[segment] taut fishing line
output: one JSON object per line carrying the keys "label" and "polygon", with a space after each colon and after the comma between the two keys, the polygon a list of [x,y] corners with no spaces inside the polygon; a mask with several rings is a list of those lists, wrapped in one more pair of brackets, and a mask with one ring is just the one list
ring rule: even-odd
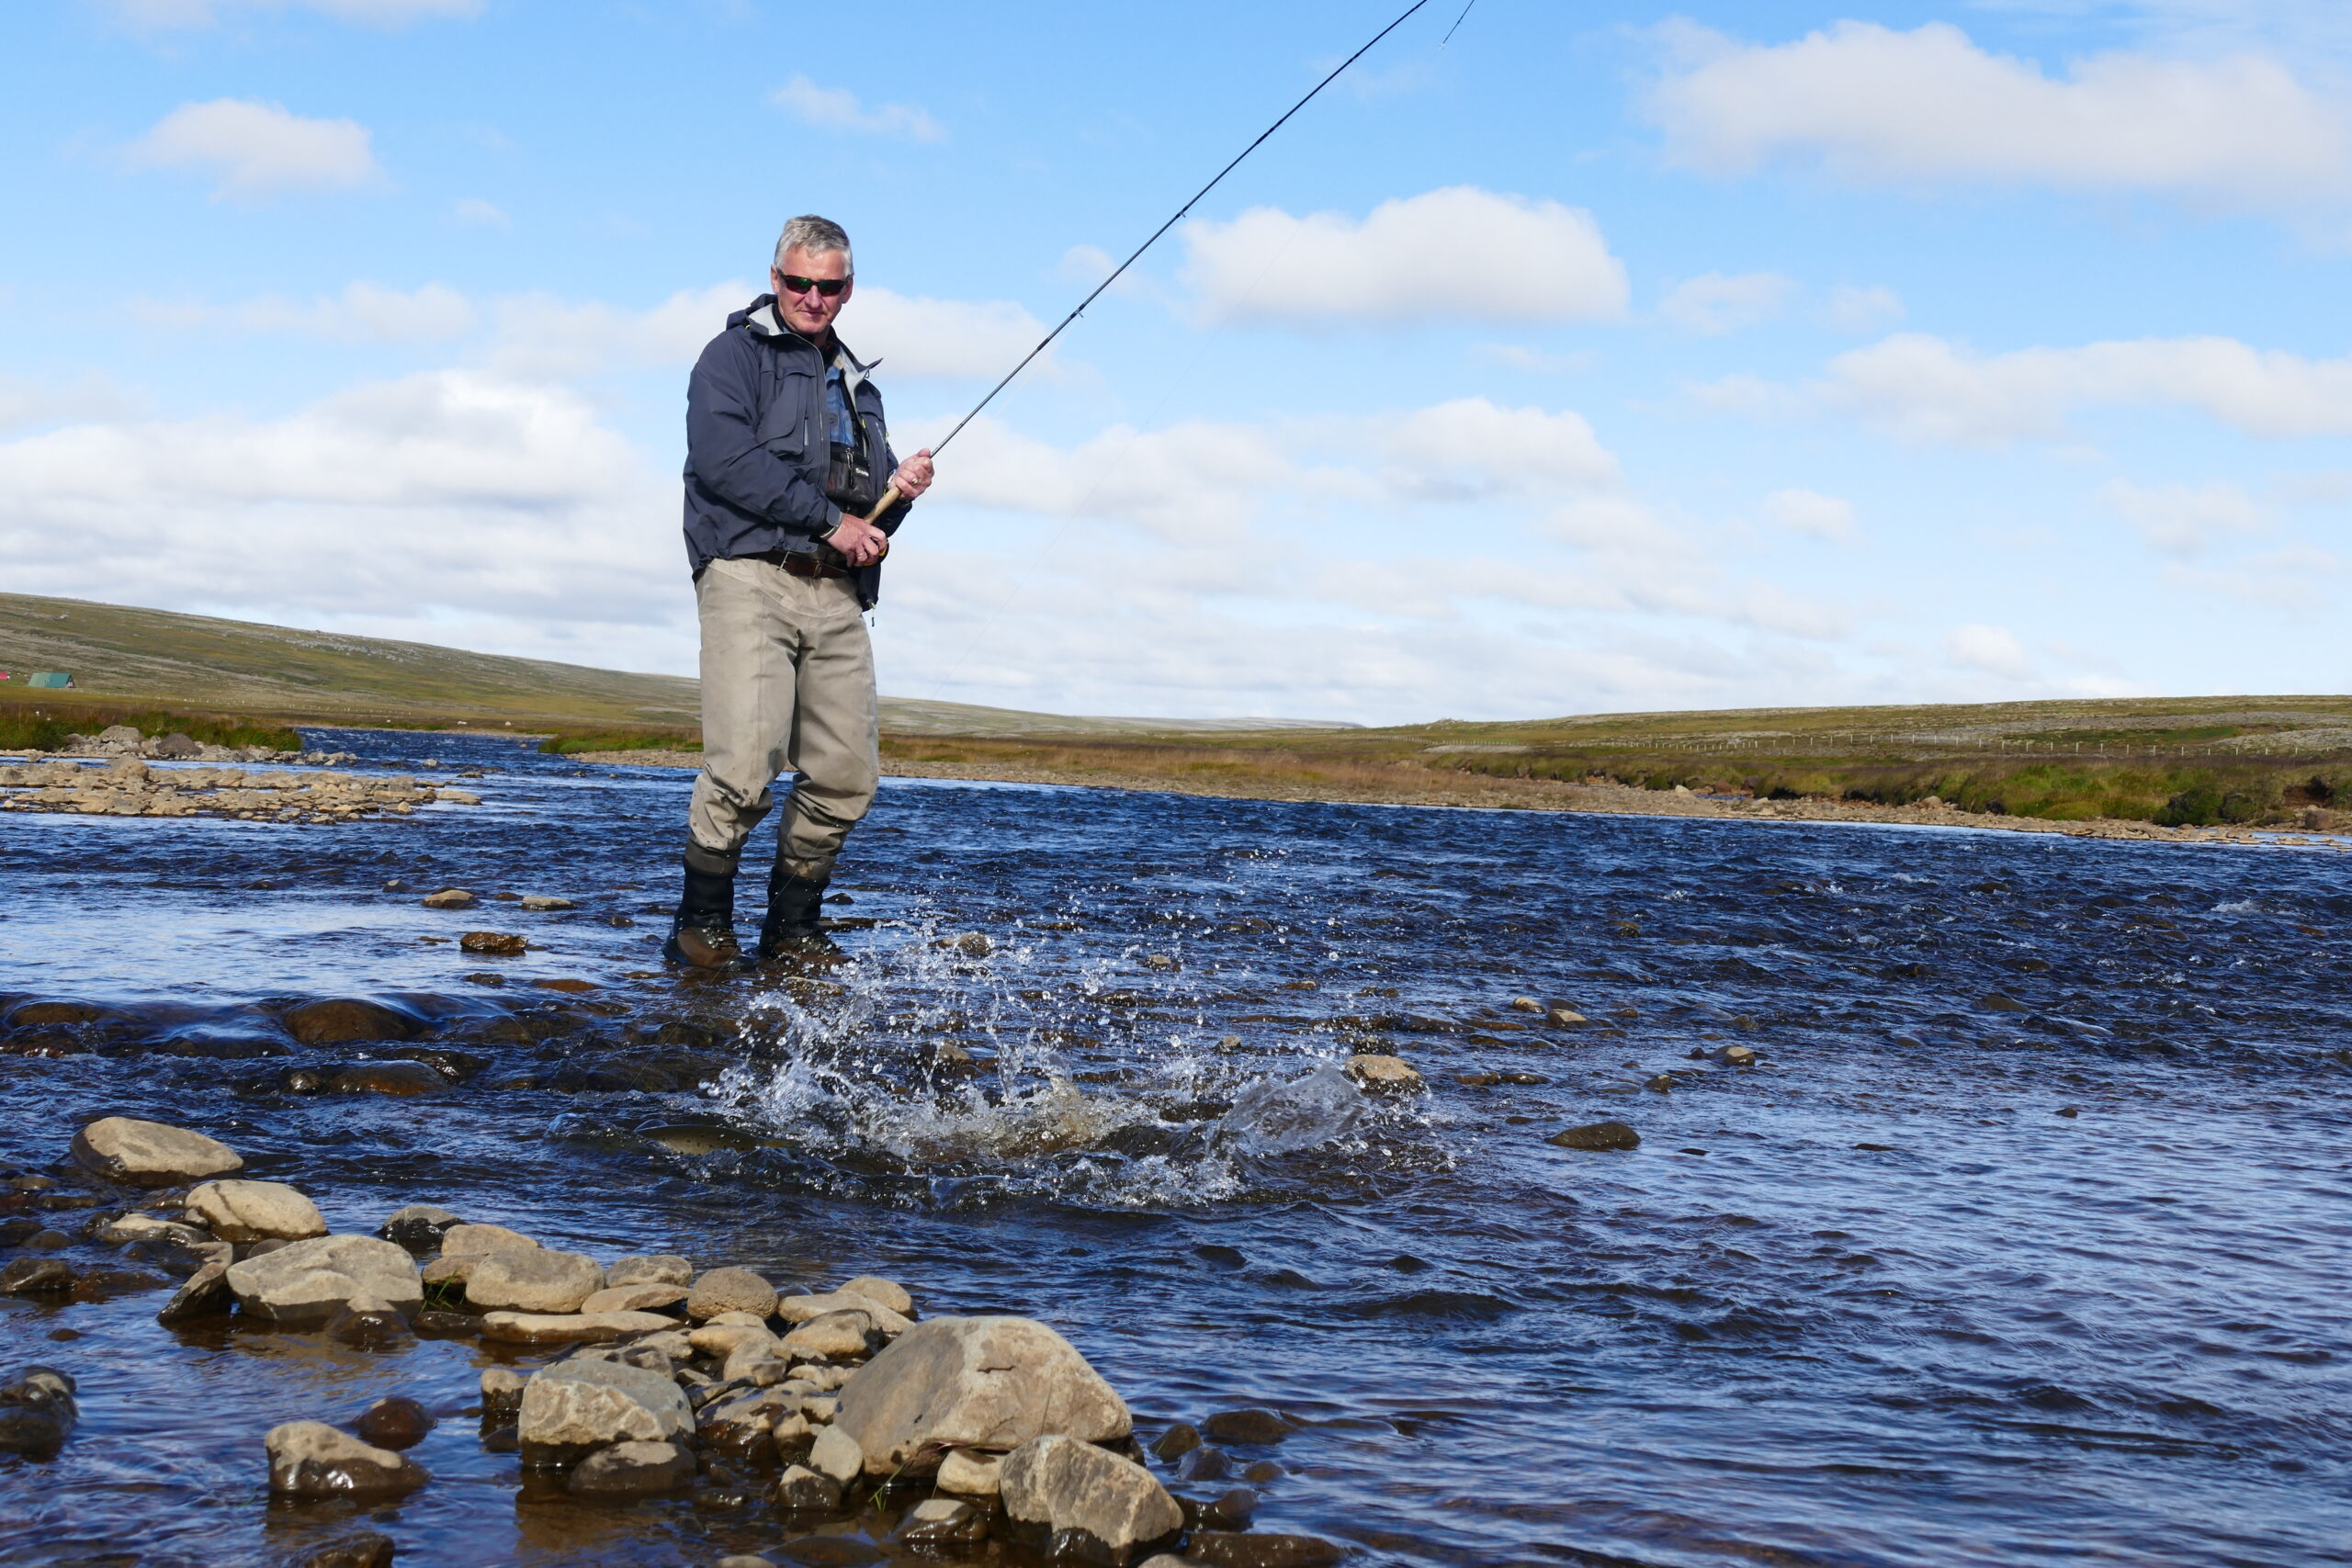
{"label": "taut fishing line", "polygon": [[[1088,295],[1017,364],[931,450],[935,454],[943,449],[1132,265],[1248,157],[1355,62],[1430,2],[1418,0],[1346,59],[1261,132],[1166,220]],[[866,522],[873,523],[901,497],[894,483],[886,491]],[[1465,18],[1474,0],[1461,13]]]}

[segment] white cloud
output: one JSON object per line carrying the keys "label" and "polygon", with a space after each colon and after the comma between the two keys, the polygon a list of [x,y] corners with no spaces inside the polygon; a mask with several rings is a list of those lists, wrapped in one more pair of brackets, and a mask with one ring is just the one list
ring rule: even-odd
{"label": "white cloud", "polygon": [[[863,357],[888,361],[876,375],[884,386],[892,376],[923,378],[992,378],[1002,376],[1045,336],[1047,327],[1023,307],[1010,301],[967,301],[904,295],[876,286],[860,285],[841,321],[841,332]],[[1052,374],[1057,367],[1050,350],[1023,374]]]}
{"label": "white cloud", "polygon": [[1900,333],[1831,359],[1825,378],[1795,388],[1739,375],[1687,389],[1704,406],[1753,417],[1784,417],[1821,408],[1842,410],[1909,440],[1988,446],[2025,440],[2069,439],[2068,416],[2082,409],[2120,406],[2167,406],[2194,410],[2245,434],[2276,439],[2352,434],[2352,358],[2313,359],[2218,336],[2105,342],[2068,348],[2037,347],[1988,355],[1928,333]]}
{"label": "white cloud", "polygon": [[1806,489],[1794,488],[1777,491],[1765,497],[1762,509],[1766,519],[1776,526],[1804,536],[1838,543],[1851,543],[1856,537],[1853,505],[1847,500]]}
{"label": "white cloud", "polygon": [[1860,183],[1926,184],[1958,181],[2158,192],[2230,205],[2277,206],[2344,192],[2352,182],[2352,141],[2342,111],[2266,55],[2174,60],[2119,51],[2075,62],[2065,78],[2052,78],[2033,61],[1986,53],[1952,25],[1931,22],[1907,33],[1862,21],[1842,21],[1787,45],[1747,45],[1687,24],[1668,35],[1679,56],[1657,82],[1650,102],[1673,160],[1713,173],[1740,174],[1783,154],[1812,159],[1835,176]]}
{"label": "white cloud", "polygon": [[1948,659],[1964,667],[2017,681],[2036,679],[2034,664],[2014,633],[2004,627],[1980,624],[1963,624],[1943,640],[1942,649]]}
{"label": "white cloud", "polygon": [[1616,318],[1629,298],[1624,272],[1589,213],[1553,203],[1457,186],[1383,203],[1362,220],[1333,211],[1296,217],[1274,208],[1253,208],[1227,223],[1194,221],[1182,231],[1189,250],[1184,275],[1211,321],[1259,321],[1302,327],[1403,320],[1565,321]]}
{"label": "white cloud", "polygon": [[475,325],[475,310],[463,295],[445,286],[432,283],[408,293],[365,281],[354,281],[337,297],[298,301],[272,296],[229,306],[142,299],[130,300],[130,309],[144,323],[172,331],[220,331],[246,333],[287,334],[335,341],[417,342],[447,341],[465,335]]}
{"label": "white cloud", "polygon": [[1899,295],[1890,288],[1841,285],[1835,287],[1817,316],[1823,324],[1838,331],[1860,333],[1879,330],[1902,320],[1907,311]]}
{"label": "white cloud", "polygon": [[304,118],[273,103],[225,98],[183,105],[160,121],[128,150],[133,165],[150,167],[209,167],[218,174],[217,198],[250,202],[283,192],[340,188],[366,184],[381,174],[372,152],[370,131],[354,120]]}
{"label": "white cloud", "polygon": [[459,198],[452,203],[451,215],[461,222],[502,229],[512,228],[511,216],[496,205],[482,198]]}
{"label": "white cloud", "polygon": [[66,385],[45,384],[0,374],[0,434],[54,423],[123,416],[131,411],[131,400],[103,375],[88,371]]}
{"label": "white cloud", "polygon": [[1762,272],[1736,275],[1710,273],[1678,283],[1659,302],[1658,315],[1685,331],[1709,335],[1723,334],[1771,319],[1780,313],[1797,288],[1793,280],[1778,273]]}
{"label": "white cloud", "polygon": [[191,28],[215,26],[225,15],[240,11],[308,10],[337,20],[395,29],[412,21],[430,17],[470,18],[480,14],[483,0],[104,0],[109,8],[132,27],[144,29]]}
{"label": "white cloud", "polygon": [[824,129],[900,137],[931,143],[945,140],[945,130],[922,109],[904,105],[878,105],[868,108],[854,91],[819,86],[804,74],[798,74],[770,95],[770,101],[806,123]]}
{"label": "white cloud", "polygon": [[2307,546],[2298,546],[2242,559],[2226,569],[2206,570],[2174,564],[2165,568],[2164,578],[2169,586],[2203,595],[2223,598],[2261,608],[2310,612],[2326,606],[2335,598],[2331,581],[2342,572],[2344,562],[2339,556]]}
{"label": "white cloud", "polygon": [[2222,535],[2256,533],[2263,529],[2263,509],[2246,491],[2233,484],[2218,482],[2194,487],[2174,482],[2144,487],[2119,479],[2107,486],[2100,498],[2141,531],[2150,547],[2165,555],[2183,557],[2194,556]]}

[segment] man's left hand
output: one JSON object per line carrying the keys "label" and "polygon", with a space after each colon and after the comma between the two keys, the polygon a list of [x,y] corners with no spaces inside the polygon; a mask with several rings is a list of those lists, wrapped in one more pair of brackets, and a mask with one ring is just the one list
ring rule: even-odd
{"label": "man's left hand", "polygon": [[909,500],[920,497],[933,483],[934,473],[932,454],[928,448],[915,454],[901,464],[893,475],[890,482]]}

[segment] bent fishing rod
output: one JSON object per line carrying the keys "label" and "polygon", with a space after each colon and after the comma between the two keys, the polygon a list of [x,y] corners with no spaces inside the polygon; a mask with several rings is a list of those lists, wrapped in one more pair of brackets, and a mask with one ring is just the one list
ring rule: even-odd
{"label": "bent fishing rod", "polygon": [[[1417,0],[1334,69],[1239,152],[1165,221],[1088,295],[1018,363],[931,450],[934,455],[943,449],[1130,267],[1245,160],[1343,73],[1430,2]],[[888,487],[872,513],[862,520],[871,526],[903,496],[894,481]],[[1453,25],[1457,28],[1476,0],[1470,0]],[[888,542],[886,536],[883,554],[887,556]]]}

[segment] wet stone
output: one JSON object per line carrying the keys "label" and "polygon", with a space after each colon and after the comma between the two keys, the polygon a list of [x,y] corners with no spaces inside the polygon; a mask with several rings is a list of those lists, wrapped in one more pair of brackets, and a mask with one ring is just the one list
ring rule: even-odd
{"label": "wet stone", "polygon": [[71,1290],[77,1277],[74,1269],[62,1260],[51,1258],[28,1256],[17,1258],[0,1269],[0,1295],[33,1296],[57,1294]]}
{"label": "wet stone", "polygon": [[227,1280],[228,1265],[220,1261],[207,1264],[181,1284],[157,1314],[158,1323],[170,1325],[225,1314],[235,1303]]}
{"label": "wet stone", "polygon": [[1183,1528],[1182,1512],[1159,1482],[1140,1466],[1085,1441],[1053,1434],[1024,1443],[1004,1458],[1001,1472],[1001,1504],[1013,1529],[1053,1557],[1077,1557],[1114,1565],[1125,1564]]}
{"label": "wet stone", "polygon": [[462,1223],[458,1215],[431,1204],[411,1204],[395,1211],[378,1230],[377,1235],[413,1253],[431,1251],[440,1247],[445,1234],[450,1227]]}
{"label": "wet stone", "polygon": [[1594,1151],[1623,1151],[1636,1148],[1640,1142],[1638,1134],[1627,1124],[1615,1122],[1605,1122],[1570,1128],[1549,1137],[1546,1142],[1566,1148]]}
{"label": "wet stone", "polygon": [[917,1505],[906,1517],[898,1532],[899,1540],[909,1546],[936,1550],[974,1545],[987,1539],[989,1516],[970,1503],[951,1498],[932,1498]]}
{"label": "wet stone", "polygon": [[411,1096],[438,1092],[450,1088],[449,1078],[430,1066],[417,1061],[396,1060],[352,1064],[324,1074],[320,1085],[328,1091],[342,1093],[379,1093],[398,1096]]}
{"label": "wet stone", "polygon": [[0,1387],[0,1453],[15,1453],[37,1460],[51,1459],[62,1448],[78,1420],[75,1380],[52,1367],[28,1366],[13,1381]]}
{"label": "wet stone", "polygon": [[773,1499],[778,1507],[788,1512],[832,1513],[840,1510],[843,1499],[840,1483],[797,1462],[786,1468],[779,1479]]}
{"label": "wet stone", "polygon": [[939,1491],[964,1496],[996,1497],[1001,1492],[1001,1456],[976,1450],[956,1449],[944,1459],[933,1482]]}
{"label": "wet stone", "polygon": [[666,1441],[624,1441],[592,1452],[572,1470],[566,1481],[566,1490],[576,1496],[597,1498],[629,1498],[674,1490],[688,1483],[696,1472],[694,1458],[683,1446]]}
{"label": "wet stone", "polygon": [[917,1325],[880,1352],[842,1388],[838,1420],[841,1429],[862,1443],[869,1472],[885,1475],[921,1464],[920,1457],[945,1446],[1009,1450],[1043,1435],[1067,1435],[1089,1443],[1126,1438],[1132,1425],[1125,1404],[1067,1340],[1046,1325],[1018,1317],[937,1317]]}
{"label": "wet stone", "polygon": [[273,1427],[266,1438],[271,1492],[281,1495],[321,1498],[362,1498],[397,1495],[415,1489],[429,1481],[429,1473],[400,1454],[376,1447],[318,1421],[301,1421]]}
{"label": "wet stone", "polygon": [[114,1116],[84,1126],[72,1142],[75,1159],[110,1179],[139,1186],[166,1186],[220,1176],[242,1168],[243,1159],[224,1144],[203,1134],[162,1123]]}
{"label": "wet stone", "polygon": [[1178,1423],[1168,1429],[1152,1445],[1152,1451],[1164,1461],[1174,1461],[1203,1444],[1200,1431],[1189,1423]]}
{"label": "wet stone", "polygon": [[288,1010],[281,1018],[286,1030],[303,1044],[319,1045],[379,1041],[406,1041],[419,1032],[416,1021],[405,1014],[377,1003],[356,998],[333,998],[304,1003]]}
{"label": "wet stone", "polygon": [[518,1415],[527,1382],[526,1375],[507,1368],[492,1367],[482,1371],[480,1381],[483,1416],[485,1420],[512,1420]]}
{"label": "wet stone", "polygon": [[1224,1531],[1246,1529],[1257,1507],[1258,1494],[1248,1487],[1237,1487],[1229,1490],[1201,1507],[1198,1523],[1204,1529]]}
{"label": "wet stone", "polygon": [[422,1285],[415,1265],[404,1250],[374,1236],[333,1235],[290,1243],[230,1266],[226,1279],[243,1314],[297,1328],[322,1325],[360,1298],[370,1299],[404,1314],[422,1306]]}
{"label": "wet stone", "polygon": [[293,1187],[277,1182],[233,1179],[205,1182],[189,1192],[185,1210],[186,1217],[226,1242],[246,1243],[267,1239],[297,1240],[327,1235],[328,1226],[313,1202]]}
{"label": "wet stone", "polygon": [[328,1339],[352,1348],[369,1350],[403,1348],[414,1337],[406,1318],[388,1303],[364,1294],[350,1301],[328,1321],[322,1331]]}
{"label": "wet stone", "polygon": [[344,1538],[300,1559],[296,1568],[392,1568],[395,1559],[396,1544],[391,1537],[373,1531]]}
{"label": "wet stone", "polygon": [[459,944],[462,951],[471,953],[500,956],[519,956],[527,952],[530,944],[520,935],[482,931],[466,932],[461,936]]}
{"label": "wet stone", "polygon": [[421,902],[424,908],[439,909],[464,909],[475,908],[480,900],[470,891],[456,888],[445,888],[424,897]]}
{"label": "wet stone", "polygon": [[1249,1408],[1212,1415],[1202,1425],[1204,1435],[1216,1442],[1255,1446],[1274,1444],[1299,1429],[1297,1424],[1270,1410],[1260,1408]]}
{"label": "wet stone", "polygon": [[381,1449],[402,1450],[415,1446],[432,1430],[435,1423],[432,1416],[416,1400],[394,1394],[379,1400],[365,1411],[355,1424],[355,1431],[361,1439]]}
{"label": "wet stone", "polygon": [[1185,1550],[1186,1558],[1207,1568],[1332,1568],[1342,1562],[1345,1553],[1340,1546],[1317,1537],[1290,1534],[1245,1534],[1197,1529],[1188,1540]]}

